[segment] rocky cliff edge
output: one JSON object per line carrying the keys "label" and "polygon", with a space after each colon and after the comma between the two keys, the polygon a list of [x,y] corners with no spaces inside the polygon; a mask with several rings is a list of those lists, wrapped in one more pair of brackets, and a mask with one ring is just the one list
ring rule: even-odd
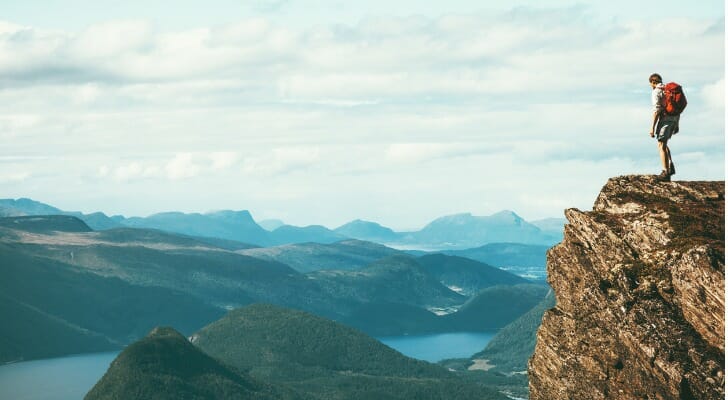
{"label": "rocky cliff edge", "polygon": [[590,212],[568,209],[565,213],[568,220],[562,242],[550,250],[547,258],[548,280],[556,294],[557,306],[546,312],[538,333],[536,350],[529,363],[530,398],[537,400],[583,399],[723,399],[725,394],[724,371],[724,335],[725,193],[724,182],[657,182],[652,176],[623,176],[610,179],[603,188]]}

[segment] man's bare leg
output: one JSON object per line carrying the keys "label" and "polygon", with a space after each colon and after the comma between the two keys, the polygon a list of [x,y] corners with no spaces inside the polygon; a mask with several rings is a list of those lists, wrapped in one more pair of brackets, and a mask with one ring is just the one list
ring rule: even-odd
{"label": "man's bare leg", "polygon": [[660,156],[662,164],[663,170],[669,172],[669,164],[671,160],[669,149],[667,145],[667,141],[658,141],[658,149]]}
{"label": "man's bare leg", "polygon": [[674,174],[674,168],[671,157],[671,153],[669,148],[667,144],[667,140],[663,141],[658,141],[658,149],[660,156],[662,164],[663,170],[659,177],[664,180],[671,181],[670,176]]}

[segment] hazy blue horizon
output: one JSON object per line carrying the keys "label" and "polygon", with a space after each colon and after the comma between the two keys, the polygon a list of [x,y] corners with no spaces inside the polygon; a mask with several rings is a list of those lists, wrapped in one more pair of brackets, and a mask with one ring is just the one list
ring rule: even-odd
{"label": "hazy blue horizon", "polygon": [[[481,217],[487,217],[506,212],[512,212],[520,217],[520,214],[515,210],[510,210],[504,209],[488,215],[478,215],[468,212],[462,212],[454,214],[436,216],[432,220],[424,221],[419,225],[414,227],[402,227],[392,226],[382,221],[367,220],[366,222],[372,222],[401,233],[421,230],[430,223],[439,218],[462,214],[469,214],[476,218]],[[292,225],[286,221],[279,219],[262,219],[256,218],[255,210],[244,209],[228,210],[217,209],[215,210],[208,210],[184,212],[186,214],[201,214],[203,215],[223,211],[246,211],[250,213],[254,221],[259,224],[268,220],[274,220],[279,221],[287,225]],[[176,213],[181,211],[173,209],[166,209],[146,215],[133,215],[111,214],[102,210],[95,210],[82,213],[87,214],[100,212],[109,217],[115,217],[120,216],[126,219],[135,218],[147,218],[154,215],[168,213]],[[363,220],[360,218],[355,218],[337,225],[329,226],[314,222],[312,225],[321,225],[332,230],[354,221]],[[44,204],[48,206],[55,207],[54,205],[36,199],[22,198],[12,198],[6,199],[0,198],[0,201],[6,200],[17,201],[22,199],[26,199]],[[530,223],[546,220],[566,219],[562,216],[560,217],[550,217],[531,220],[526,221]],[[74,209],[67,210],[62,208],[61,211],[70,213],[81,212],[81,211]],[[427,250],[424,248],[414,249],[408,246],[407,249],[418,250]]]}

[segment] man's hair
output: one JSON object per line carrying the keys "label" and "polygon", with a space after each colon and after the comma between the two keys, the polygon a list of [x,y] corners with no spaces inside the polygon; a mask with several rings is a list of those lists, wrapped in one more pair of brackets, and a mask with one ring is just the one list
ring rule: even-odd
{"label": "man's hair", "polygon": [[662,78],[659,74],[655,73],[654,72],[651,76],[650,74],[649,81],[651,83],[662,83]]}

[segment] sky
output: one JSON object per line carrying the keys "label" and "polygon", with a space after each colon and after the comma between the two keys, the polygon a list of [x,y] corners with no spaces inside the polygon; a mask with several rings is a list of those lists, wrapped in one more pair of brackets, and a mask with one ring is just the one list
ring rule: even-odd
{"label": "sky", "polygon": [[29,1],[0,5],[0,198],[28,197],[67,210],[141,216],[164,211],[203,212],[225,209],[250,210],[255,220],[278,219],[296,225],[320,224],[333,228],[355,219],[371,220],[398,230],[418,229],[439,216],[465,212],[486,216],[508,208],[528,220],[562,216],[565,208],[589,209],[607,178],[625,174],[656,174],[661,171],[656,144],[648,135],[651,119],[649,75],[654,72],[683,85],[689,104],[682,117],[680,133],[670,142],[678,180],[724,180],[725,171],[725,14],[723,1],[489,1],[385,1],[351,2],[324,0],[184,1]]}

